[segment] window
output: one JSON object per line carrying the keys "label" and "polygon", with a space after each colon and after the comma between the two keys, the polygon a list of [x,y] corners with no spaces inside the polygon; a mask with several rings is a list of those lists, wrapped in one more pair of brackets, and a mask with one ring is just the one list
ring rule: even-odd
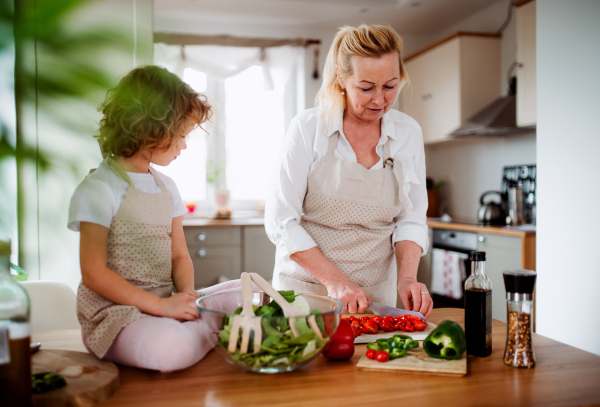
{"label": "window", "polygon": [[[271,89],[265,89],[265,78],[262,65],[255,65],[232,77],[223,80],[189,68],[184,69],[183,79],[197,91],[205,94],[214,110],[212,122],[203,126],[209,134],[201,129],[194,130],[188,138],[187,147],[176,160],[167,167],[160,167],[161,171],[174,179],[185,202],[196,202],[199,212],[214,209],[212,191],[217,187],[229,189],[230,195],[229,207],[235,210],[263,210],[269,184],[288,123],[296,113],[296,81],[293,74],[287,86],[277,86]],[[207,174],[213,176],[216,169],[218,173],[214,183],[207,184]]]}

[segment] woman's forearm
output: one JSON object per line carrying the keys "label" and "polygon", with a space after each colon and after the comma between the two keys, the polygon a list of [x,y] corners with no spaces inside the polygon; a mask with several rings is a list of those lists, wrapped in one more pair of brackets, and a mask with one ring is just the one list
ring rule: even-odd
{"label": "woman's forearm", "polygon": [[338,267],[322,253],[318,247],[314,247],[304,251],[297,252],[291,255],[290,258],[303,268],[310,274],[326,287],[335,281],[344,281],[349,279],[337,268]]}
{"label": "woman's forearm", "polygon": [[413,241],[400,241],[395,243],[395,253],[397,262],[399,279],[404,278],[409,278],[416,281],[418,267],[422,251],[421,247]]}

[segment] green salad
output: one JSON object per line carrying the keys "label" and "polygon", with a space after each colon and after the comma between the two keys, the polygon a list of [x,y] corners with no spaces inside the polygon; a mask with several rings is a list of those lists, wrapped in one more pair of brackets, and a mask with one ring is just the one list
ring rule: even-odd
{"label": "green salad", "polygon": [[[269,305],[253,306],[255,315],[263,317],[261,321],[263,338],[259,352],[251,352],[253,341],[253,331],[250,335],[250,341],[249,352],[245,354],[240,353],[241,331],[238,337],[238,343],[235,353],[231,354],[233,360],[251,367],[260,367],[282,365],[294,365],[310,358],[322,349],[327,342],[328,338],[320,339],[317,335],[309,326],[305,318],[296,318],[295,327],[300,335],[295,338],[289,326],[288,318],[268,318],[272,317],[284,317],[281,307],[273,300]],[[307,314],[321,314],[318,310],[311,310],[301,293],[297,294],[292,290],[279,292],[287,301]],[[227,350],[234,317],[225,316],[222,322],[223,329],[219,332],[219,345]],[[325,330],[322,315],[317,315],[315,319],[322,334]],[[239,315],[243,308],[238,308],[234,313]]]}

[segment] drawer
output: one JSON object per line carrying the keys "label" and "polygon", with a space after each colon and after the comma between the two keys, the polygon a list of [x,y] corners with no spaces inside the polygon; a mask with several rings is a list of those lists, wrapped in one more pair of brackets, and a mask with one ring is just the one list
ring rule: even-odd
{"label": "drawer", "polygon": [[241,227],[185,227],[184,232],[186,243],[189,246],[199,244],[241,244]]}
{"label": "drawer", "polygon": [[241,272],[241,245],[194,245],[188,247],[189,252],[194,268],[194,284],[196,289],[211,286],[218,283],[218,278],[223,275],[231,279],[239,279]]}
{"label": "drawer", "polygon": [[510,236],[506,236],[491,234],[485,234],[477,233],[478,244],[479,250],[485,251],[485,248],[481,248],[488,246],[495,247],[499,247],[510,250],[516,250],[520,252],[522,249],[522,241],[520,237]]}

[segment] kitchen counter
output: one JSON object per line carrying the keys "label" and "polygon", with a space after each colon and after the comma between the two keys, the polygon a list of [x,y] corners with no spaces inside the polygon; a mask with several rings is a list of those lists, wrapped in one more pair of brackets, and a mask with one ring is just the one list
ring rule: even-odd
{"label": "kitchen counter", "polygon": [[264,226],[264,213],[256,211],[249,211],[247,212],[233,212],[231,219],[220,219],[209,216],[189,214],[184,215],[182,221],[184,227],[226,227],[249,226]]}
{"label": "kitchen counter", "polygon": [[[271,375],[246,373],[227,363],[213,351],[196,365],[183,371],[166,374],[119,366],[121,389],[101,406],[195,406],[199,405],[224,406],[260,405],[265,406],[373,406],[377,405],[450,406],[479,406],[483,405],[572,406],[600,404],[600,389],[597,384],[600,373],[600,357],[533,333],[534,348],[538,365],[532,369],[519,369],[506,366],[502,361],[506,336],[506,324],[493,320],[493,354],[486,358],[468,357],[468,375],[462,378],[402,373],[361,371],[356,368],[357,361],[366,351],[366,345],[358,345],[354,356],[350,361],[332,362],[320,357],[306,366],[290,373]],[[42,342],[43,349],[60,349],[84,351],[79,330],[35,333],[31,340]],[[445,319],[454,320],[464,326],[464,311],[457,309],[434,309],[430,319],[436,325]]]}
{"label": "kitchen counter", "polygon": [[438,219],[440,218],[427,218],[427,225],[431,228],[473,232],[478,233],[487,233],[510,236],[527,237],[535,236],[536,232],[534,231],[527,231],[516,228],[508,228],[500,226],[488,226],[478,225],[477,222],[471,219],[454,219],[450,222],[443,222]]}

